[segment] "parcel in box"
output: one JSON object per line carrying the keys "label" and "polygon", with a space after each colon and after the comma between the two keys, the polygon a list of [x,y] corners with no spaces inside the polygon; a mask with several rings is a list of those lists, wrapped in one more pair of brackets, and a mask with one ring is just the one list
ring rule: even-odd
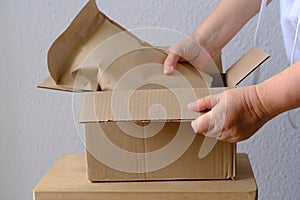
{"label": "parcel in box", "polygon": [[[236,149],[235,144],[223,142],[194,133],[189,122],[202,114],[190,111],[186,108],[186,104],[207,95],[220,93],[227,88],[222,86],[234,87],[269,56],[256,47],[253,48],[224,74],[222,81],[223,85],[218,82],[218,88],[211,88],[212,80],[211,76],[203,72],[200,72],[188,63],[179,63],[173,76],[165,76],[162,72],[162,64],[167,55],[162,49],[156,48],[141,40],[107,17],[99,11],[94,0],[90,0],[76,17],[68,28],[52,45],[48,54],[48,66],[51,77],[47,78],[39,87],[70,91],[84,92],[79,121],[85,125],[87,167],[88,179],[94,181],[166,180],[227,179],[235,177],[235,163]],[[221,68],[220,56],[215,59],[219,70]],[[199,157],[200,148],[204,150]],[[207,65],[214,65],[213,61]]]}

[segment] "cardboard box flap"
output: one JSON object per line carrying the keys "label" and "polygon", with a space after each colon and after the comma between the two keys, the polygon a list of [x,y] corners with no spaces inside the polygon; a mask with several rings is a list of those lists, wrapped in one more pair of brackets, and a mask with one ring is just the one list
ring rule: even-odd
{"label": "cardboard box flap", "polygon": [[254,46],[231,67],[226,71],[226,80],[227,86],[231,87],[235,87],[238,84],[245,78],[260,65],[266,60],[270,57],[269,55],[262,50],[257,47]]}
{"label": "cardboard box flap", "polygon": [[41,82],[37,87],[40,88],[51,89],[60,91],[71,92],[81,92],[81,90],[77,90],[74,88],[65,87],[60,85],[57,85],[51,76],[49,77],[48,77]]}
{"label": "cardboard box flap", "polygon": [[187,108],[187,104],[207,95],[220,93],[226,89],[224,88],[200,88],[194,89],[165,89],[143,90],[130,91],[128,90],[121,90],[98,92],[91,92],[83,93],[83,97],[82,102],[79,119],[80,123],[97,122],[120,121],[179,121],[192,120],[199,116],[199,112],[193,112]]}
{"label": "cardboard box flap", "polygon": [[[159,81],[167,77],[162,73],[163,67],[163,63],[166,57],[166,54],[163,49],[156,48],[141,40],[116,23],[100,12],[94,0],[90,0],[75,18],[67,29],[58,38],[52,45],[48,53],[48,69],[55,84],[49,80],[40,84],[39,87],[68,91],[88,91],[111,90],[115,89],[116,83],[126,74],[128,81],[124,81],[123,88],[130,89],[135,89],[129,83],[137,77],[148,79],[150,75],[147,70],[142,71],[134,70],[142,65],[144,69],[152,67],[156,68],[154,76],[160,76]],[[210,77],[203,72],[196,71],[189,63],[179,63],[177,68],[179,73],[184,77],[187,77],[194,87],[205,87],[212,81]],[[219,54],[214,60],[214,62],[210,62],[208,67],[211,69],[211,64],[216,69],[221,69],[221,57]],[[171,88],[182,88],[186,86],[180,86],[180,80],[175,79],[172,85],[167,86]],[[128,75],[128,71],[133,72]],[[216,67],[215,63],[219,66]]]}

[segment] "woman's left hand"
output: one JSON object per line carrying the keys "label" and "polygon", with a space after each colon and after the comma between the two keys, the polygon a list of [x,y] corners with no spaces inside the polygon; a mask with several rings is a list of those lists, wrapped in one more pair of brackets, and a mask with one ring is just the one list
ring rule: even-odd
{"label": "woman's left hand", "polygon": [[220,94],[213,96],[207,96],[187,105],[189,109],[200,112],[203,111],[210,110],[196,119],[191,123],[193,128],[196,133],[201,133],[207,136],[215,137],[219,140],[233,142],[237,142],[245,140],[253,135],[258,130],[269,120],[271,115],[267,112],[260,100],[256,90],[256,86],[251,86],[247,87],[237,88],[227,90]]}

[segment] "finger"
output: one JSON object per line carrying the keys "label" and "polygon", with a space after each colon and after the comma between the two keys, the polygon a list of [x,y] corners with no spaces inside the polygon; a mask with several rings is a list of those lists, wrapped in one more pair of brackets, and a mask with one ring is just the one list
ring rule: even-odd
{"label": "finger", "polygon": [[213,97],[211,95],[209,96],[208,96],[201,98],[194,102],[192,102],[188,104],[188,108],[194,111],[199,112],[204,111],[210,109],[211,109],[218,103],[217,96]]}
{"label": "finger", "polygon": [[169,75],[173,73],[180,58],[181,58],[180,56],[173,53],[169,53],[166,59],[165,58],[164,67],[164,74],[165,74]]}
{"label": "finger", "polygon": [[220,131],[217,135],[216,139],[220,141],[227,141],[225,140],[230,138],[226,135],[229,134],[225,131]]}
{"label": "finger", "polygon": [[225,137],[221,136],[223,137],[217,137],[217,140],[222,141],[226,141],[232,143],[236,143],[240,141],[243,141],[241,140],[236,137]]}
{"label": "finger", "polygon": [[182,57],[180,57],[179,62],[187,62],[187,60]]}
{"label": "finger", "polygon": [[212,116],[211,112],[208,112],[204,114],[197,118],[191,122],[191,125],[195,133],[200,133],[204,134],[207,133],[210,127],[210,124]]}
{"label": "finger", "polygon": [[233,143],[233,142],[237,142],[237,137],[233,135],[232,134],[232,130],[227,130],[225,131],[220,131],[217,136],[216,139],[220,141],[227,141]]}

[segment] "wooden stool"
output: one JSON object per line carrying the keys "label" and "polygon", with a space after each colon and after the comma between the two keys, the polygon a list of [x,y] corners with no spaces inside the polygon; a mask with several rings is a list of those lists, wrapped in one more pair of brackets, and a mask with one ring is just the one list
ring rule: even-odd
{"label": "wooden stool", "polygon": [[162,181],[140,182],[102,182],[92,183],[88,181],[86,176],[85,155],[63,155],[44,177],[34,189],[34,196],[35,200],[122,200],[130,200],[134,199],[147,200],[168,199],[177,200],[194,200],[198,199],[209,200],[257,200],[257,187],[255,179],[253,175],[249,160],[247,154],[237,154],[237,175],[235,180],[218,180],[196,181]]}

